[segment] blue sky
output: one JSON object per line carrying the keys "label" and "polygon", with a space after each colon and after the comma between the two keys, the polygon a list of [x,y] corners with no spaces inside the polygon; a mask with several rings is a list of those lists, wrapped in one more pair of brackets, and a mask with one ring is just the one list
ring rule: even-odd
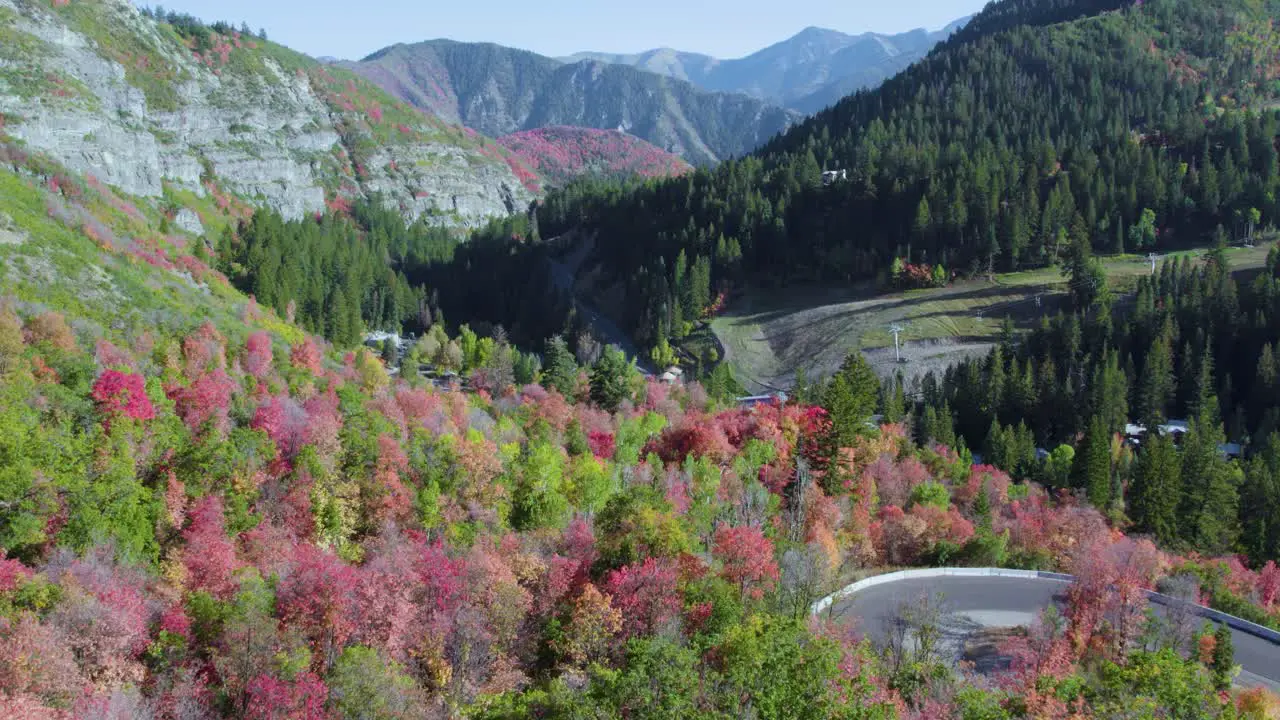
{"label": "blue sky", "polygon": [[208,20],[245,21],[254,29],[265,28],[272,39],[313,56],[330,55],[354,60],[390,44],[445,37],[465,41],[489,41],[556,56],[582,50],[629,52],[665,46],[727,58],[739,57],[785,38],[808,26],[820,26],[851,33],[867,31],[896,32],[921,27],[935,29],[983,7],[985,0],[703,0],[508,0],[169,0],[161,5]]}

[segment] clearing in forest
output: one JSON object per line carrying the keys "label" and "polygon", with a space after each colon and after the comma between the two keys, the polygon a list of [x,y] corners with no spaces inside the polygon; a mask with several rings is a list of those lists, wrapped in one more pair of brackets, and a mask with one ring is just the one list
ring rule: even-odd
{"label": "clearing in forest", "polygon": [[[728,312],[712,321],[712,328],[724,348],[724,360],[732,365],[735,374],[751,393],[791,389],[799,369],[810,379],[826,377],[837,369],[850,349],[860,348],[883,376],[900,369],[908,381],[972,355],[985,354],[998,337],[1004,317],[1009,316],[1020,331],[1033,327],[1040,319],[1067,307],[1067,280],[1056,267],[999,275],[992,282],[984,278],[956,282],[948,287],[886,294],[854,289],[813,288],[747,292]],[[1133,290],[1137,279],[1152,272],[1149,260],[1140,255],[1102,257],[1112,289],[1119,294]],[[1226,251],[1234,272],[1247,271],[1263,266],[1271,243]],[[903,363],[897,363],[891,326],[903,326],[900,338]],[[1204,249],[1164,255],[1164,259],[1204,256]]]}

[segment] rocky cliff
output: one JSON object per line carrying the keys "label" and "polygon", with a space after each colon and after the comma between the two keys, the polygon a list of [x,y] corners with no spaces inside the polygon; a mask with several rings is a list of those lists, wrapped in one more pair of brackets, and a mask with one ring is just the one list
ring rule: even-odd
{"label": "rocky cliff", "polygon": [[497,144],[409,108],[357,76],[224,26],[176,25],[145,16],[125,0],[79,0],[48,3],[35,0],[0,0],[0,121],[10,136],[74,169],[136,196],[176,199],[188,193],[225,204],[227,194],[274,207],[293,219],[363,195],[377,194],[410,217],[425,217],[440,224],[471,225],[528,204],[537,177]]}

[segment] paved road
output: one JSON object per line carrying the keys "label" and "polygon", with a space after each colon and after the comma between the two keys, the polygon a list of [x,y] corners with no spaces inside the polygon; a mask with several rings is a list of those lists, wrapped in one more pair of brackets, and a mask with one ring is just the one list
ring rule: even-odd
{"label": "paved road", "polygon": [[[925,596],[943,593],[943,611],[953,614],[943,629],[944,644],[958,654],[964,637],[978,628],[1023,626],[1031,624],[1050,603],[1062,604],[1067,582],[1060,580],[994,577],[951,577],[907,579],[870,587],[836,602],[832,611],[836,617],[853,619],[856,628],[878,643],[884,642],[897,610],[903,603],[915,601]],[[1236,682],[1245,686],[1263,686],[1280,693],[1280,645],[1237,630],[1232,630],[1236,661],[1243,669]]]}

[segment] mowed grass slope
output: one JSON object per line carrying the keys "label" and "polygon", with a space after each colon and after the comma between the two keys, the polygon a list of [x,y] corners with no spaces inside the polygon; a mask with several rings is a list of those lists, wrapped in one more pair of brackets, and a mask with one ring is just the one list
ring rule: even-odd
{"label": "mowed grass slope", "polygon": [[[1040,317],[1066,307],[1068,284],[1057,267],[997,275],[993,282],[983,279],[963,281],[944,288],[878,295],[872,288],[812,288],[774,292],[749,292],[726,313],[712,321],[712,328],[725,349],[725,360],[731,363],[736,374],[752,392],[790,388],[799,369],[811,378],[827,376],[838,368],[850,349],[861,348],[884,374],[899,366],[910,378],[945,366],[961,357],[986,351],[998,335],[1004,318],[1009,316],[1022,331],[1038,323]],[[1145,256],[1127,255],[1102,258],[1112,290],[1120,294],[1131,292],[1140,278],[1151,273],[1151,264]],[[1249,248],[1231,248],[1226,252],[1233,271],[1246,271],[1262,267],[1272,242]],[[902,353],[908,361],[903,367],[896,364],[891,325],[904,325]],[[1186,256],[1198,261],[1206,251],[1195,250],[1164,255],[1166,261]]]}

